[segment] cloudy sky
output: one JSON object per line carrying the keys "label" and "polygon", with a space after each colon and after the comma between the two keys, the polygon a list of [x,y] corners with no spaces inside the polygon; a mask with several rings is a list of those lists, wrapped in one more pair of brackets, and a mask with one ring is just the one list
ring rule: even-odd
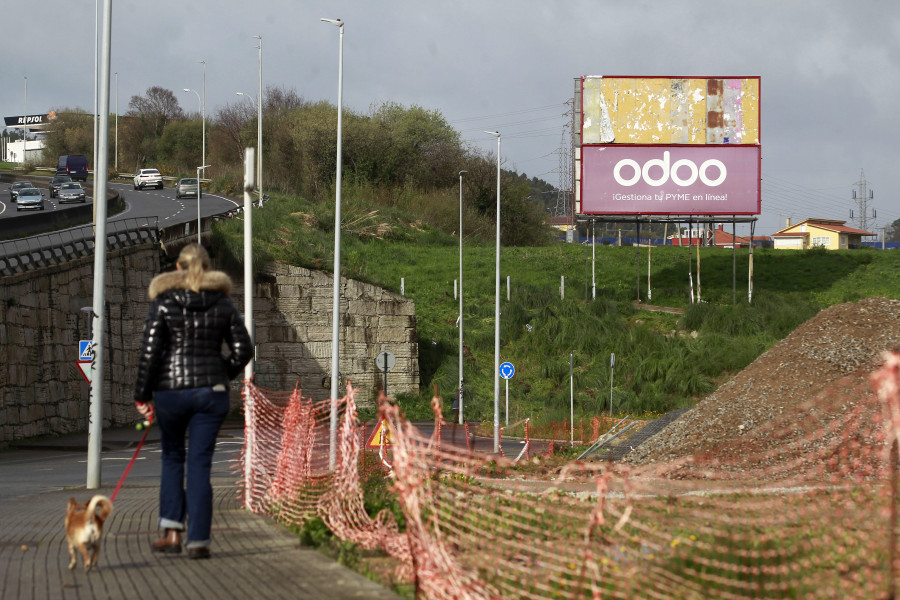
{"label": "cloudy sky", "polygon": [[[337,101],[338,29],[319,18],[342,18],[344,26],[344,106],[364,113],[374,104],[389,101],[439,110],[470,145],[494,151],[497,141],[482,131],[500,130],[504,166],[560,184],[560,159],[575,79],[582,75],[761,76],[762,212],[755,232],[768,235],[783,227],[787,217],[795,222],[808,217],[850,220],[850,210],[858,218],[860,208],[850,195],[863,174],[875,198],[868,203],[867,229],[873,232],[899,218],[900,160],[894,135],[900,137],[900,4],[893,0],[840,1],[758,0],[568,0],[413,0],[181,0],[113,0],[111,72],[118,72],[118,107],[125,114],[130,97],[158,84],[175,92],[186,112],[198,111],[198,98],[182,88],[203,89],[203,64],[206,60],[206,111],[211,117],[218,108],[240,100],[237,90],[255,95],[258,83],[257,34],[262,36],[263,85],[293,89],[306,99]],[[5,117],[23,114],[27,76],[27,113],[38,114],[61,108],[92,109],[95,18],[91,0],[5,0],[2,15],[5,33],[0,38],[0,109]],[[116,80],[112,80],[110,106],[116,108]],[[14,33],[22,28],[31,32],[30,43]]]}

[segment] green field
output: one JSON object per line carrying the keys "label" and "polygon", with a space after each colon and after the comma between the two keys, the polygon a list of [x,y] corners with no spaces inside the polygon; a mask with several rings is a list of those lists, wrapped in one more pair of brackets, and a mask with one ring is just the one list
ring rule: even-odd
{"label": "green field", "polygon": [[[596,299],[591,299],[592,254],[590,245],[556,243],[538,247],[503,247],[501,254],[501,360],[514,363],[517,374],[510,382],[510,422],[529,416],[538,422],[568,418],[570,401],[569,354],[573,355],[575,418],[609,411],[611,399],[614,414],[651,415],[693,404],[824,307],[872,296],[900,298],[900,253],[868,249],[840,251],[753,251],[753,300],[748,302],[748,250],[700,249],[701,302],[690,304],[688,271],[697,280],[697,259],[684,248],[654,246],[650,252],[651,301],[647,297],[648,248],[597,245],[595,251]],[[421,390],[418,398],[399,398],[412,418],[427,417],[433,382],[447,400],[453,397],[458,379],[458,300],[454,298],[454,281],[458,276],[458,238],[422,223],[400,208],[374,210],[351,192],[343,208],[342,274],[400,292],[402,277],[405,294],[415,300],[419,327]],[[467,419],[493,419],[495,271],[495,249],[493,243],[464,241],[464,366]],[[271,260],[326,270],[332,268],[333,214],[327,207],[294,197],[276,197],[254,216],[254,257],[260,263]],[[242,256],[242,222],[228,221],[217,227],[215,242],[228,263]],[[686,309],[683,315],[642,310],[641,303]],[[616,357],[611,387],[610,354]],[[560,298],[561,277],[565,277],[565,298]],[[511,282],[507,302],[506,276]]]}

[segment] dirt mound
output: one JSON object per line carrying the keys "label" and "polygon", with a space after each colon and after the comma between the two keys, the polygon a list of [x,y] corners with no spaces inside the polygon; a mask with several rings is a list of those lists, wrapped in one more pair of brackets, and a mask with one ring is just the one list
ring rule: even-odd
{"label": "dirt mound", "polygon": [[[734,454],[744,443],[760,450],[774,426],[789,423],[801,413],[807,414],[805,406],[833,387],[865,389],[869,372],[880,366],[882,351],[900,347],[900,301],[881,298],[870,298],[854,303],[846,303],[827,308],[805,323],[680,418],[627,455],[623,461],[634,464],[642,464],[701,454]],[[838,416],[847,405],[822,403],[820,408],[831,414],[821,415],[825,420]]]}

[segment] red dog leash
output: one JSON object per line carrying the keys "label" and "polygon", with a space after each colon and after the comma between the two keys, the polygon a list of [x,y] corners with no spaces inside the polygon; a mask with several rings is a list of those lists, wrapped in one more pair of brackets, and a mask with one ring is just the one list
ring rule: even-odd
{"label": "red dog leash", "polygon": [[115,498],[128,475],[140,452],[149,432],[150,426],[152,423],[152,416],[147,422],[147,424],[144,428],[144,432],[131,459],[121,477],[118,483],[110,497],[110,501],[114,502]]}

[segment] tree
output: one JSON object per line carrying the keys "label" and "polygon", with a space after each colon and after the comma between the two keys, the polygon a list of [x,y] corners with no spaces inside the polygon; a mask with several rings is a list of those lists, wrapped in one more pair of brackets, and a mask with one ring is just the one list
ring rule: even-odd
{"label": "tree", "polygon": [[44,156],[46,161],[55,163],[55,158],[62,155],[73,154],[84,154],[92,161],[93,149],[93,116],[82,109],[74,109],[62,108],[55,111],[57,115],[52,128],[44,135],[45,145]]}
{"label": "tree", "polygon": [[463,154],[459,135],[447,122],[439,111],[426,109],[415,105],[408,108],[396,102],[386,102],[373,110],[370,117],[371,123],[378,131],[374,158],[378,167],[376,179],[384,183],[393,184],[412,183],[425,189],[435,189],[453,185]]}
{"label": "tree", "polygon": [[250,122],[256,114],[252,104],[246,101],[240,101],[233,104],[228,104],[216,111],[211,127],[211,142],[216,141],[210,144],[210,155],[215,156],[216,149],[220,144],[228,149],[217,157],[217,162],[239,163],[243,161],[245,143],[242,135],[247,129]]}
{"label": "tree", "polygon": [[156,136],[160,136],[166,124],[173,119],[182,118],[184,114],[174,93],[170,90],[157,86],[149,87],[145,96],[133,95],[129,102],[129,111],[128,115],[138,117],[150,125],[149,130],[153,132]]}
{"label": "tree", "polygon": [[193,173],[201,161],[202,132],[200,119],[195,120],[177,120],[170,123],[156,143],[156,166],[165,172],[172,173]]}
{"label": "tree", "polygon": [[173,92],[162,87],[154,86],[148,89],[145,96],[134,95],[129,102],[129,111],[120,126],[120,138],[126,142],[122,147],[121,155],[125,164],[131,164],[135,170],[144,166],[147,160],[157,158],[157,144],[169,122],[174,119],[182,118],[184,114]]}
{"label": "tree", "polygon": [[894,242],[900,242],[900,219],[896,219],[898,220],[893,221],[886,232],[887,241]]}

